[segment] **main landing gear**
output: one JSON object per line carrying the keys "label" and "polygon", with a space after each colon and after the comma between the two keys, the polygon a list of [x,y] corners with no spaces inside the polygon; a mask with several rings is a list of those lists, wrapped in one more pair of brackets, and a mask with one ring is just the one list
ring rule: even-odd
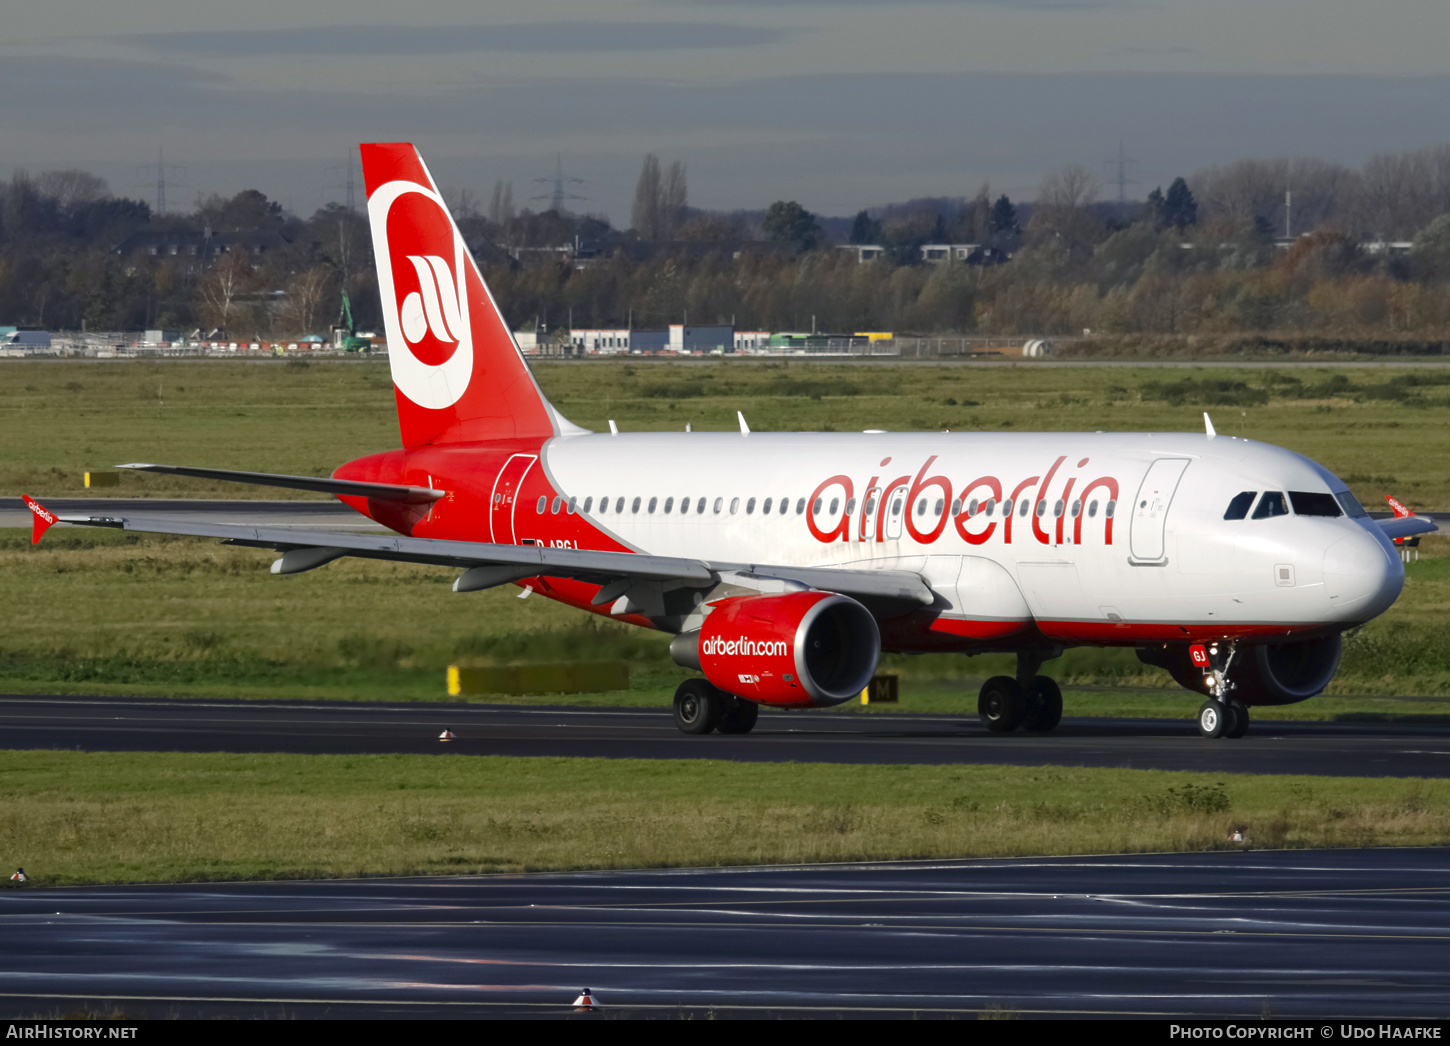
{"label": "main landing gear", "polygon": [[753,729],[758,718],[759,707],[757,703],[728,694],[703,679],[689,679],[680,684],[673,698],[673,711],[675,724],[684,734],[702,735],[717,729],[721,734],[746,734]]}
{"label": "main landing gear", "polygon": [[1235,641],[1193,647],[1191,653],[1196,664],[1202,664],[1206,684],[1210,697],[1199,707],[1197,720],[1200,735],[1214,740],[1221,737],[1242,738],[1247,733],[1250,723],[1249,708],[1241,701],[1229,696],[1235,685],[1228,680],[1228,674],[1237,653]]}
{"label": "main landing gear", "polygon": [[1005,733],[1020,728],[1030,732],[1045,733],[1057,728],[1062,716],[1062,698],[1060,689],[1052,678],[1036,674],[1042,662],[1059,651],[1028,651],[1018,653],[1018,677],[994,676],[984,683],[979,694],[978,711],[984,725],[992,732]]}

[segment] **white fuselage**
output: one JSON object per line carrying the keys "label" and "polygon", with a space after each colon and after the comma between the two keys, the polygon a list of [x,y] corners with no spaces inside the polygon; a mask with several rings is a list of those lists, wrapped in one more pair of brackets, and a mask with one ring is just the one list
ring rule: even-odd
{"label": "white fuselage", "polygon": [[[650,433],[562,436],[545,444],[541,463],[552,486],[596,527],[635,551],[716,562],[904,569],[923,574],[951,606],[944,616],[986,621],[1032,619],[1046,634],[1077,642],[1133,642],[1140,624],[1221,626],[1225,635],[1346,626],[1370,619],[1391,606],[1403,585],[1403,568],[1390,542],[1363,514],[1305,515],[1292,510],[1265,518],[1224,519],[1234,496],[1249,492],[1320,495],[1347,495],[1346,485],[1299,453],[1240,438],[1181,434],[940,434]],[[517,537],[550,544],[552,505],[518,504],[513,521]]]}

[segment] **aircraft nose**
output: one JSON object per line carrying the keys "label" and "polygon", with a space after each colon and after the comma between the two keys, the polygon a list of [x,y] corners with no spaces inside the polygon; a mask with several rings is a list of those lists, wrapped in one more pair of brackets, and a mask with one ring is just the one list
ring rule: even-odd
{"label": "aircraft nose", "polygon": [[1329,546],[1324,553],[1323,574],[1326,594],[1336,618],[1342,620],[1367,621],[1388,609],[1400,595],[1404,581],[1404,566],[1388,543],[1376,535],[1361,531],[1343,538]]}

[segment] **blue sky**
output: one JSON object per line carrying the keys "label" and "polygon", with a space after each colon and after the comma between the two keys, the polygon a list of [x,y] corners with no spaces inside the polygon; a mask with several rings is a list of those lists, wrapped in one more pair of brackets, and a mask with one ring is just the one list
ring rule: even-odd
{"label": "blue sky", "polygon": [[1140,194],[1198,166],[1250,156],[1315,155],[1356,165],[1373,152],[1413,148],[1450,138],[1443,107],[1450,81],[1450,5],[1412,0],[1222,0],[1211,5],[1175,0],[592,0],[413,1],[259,0],[201,10],[182,0],[52,0],[7,13],[0,35],[0,168],[86,166],[106,176],[116,191],[140,193],[159,147],[177,165],[170,200],[255,186],[303,213],[338,197],[348,148],[362,139],[417,141],[444,187],[486,195],[496,177],[514,180],[516,200],[543,192],[557,152],[597,209],[623,222],[644,153],[688,163],[692,204],[713,208],[758,207],[786,197],[829,215],[917,195],[972,194],[981,183],[1029,199],[1046,171],[1071,162],[1102,173],[1124,140]]}

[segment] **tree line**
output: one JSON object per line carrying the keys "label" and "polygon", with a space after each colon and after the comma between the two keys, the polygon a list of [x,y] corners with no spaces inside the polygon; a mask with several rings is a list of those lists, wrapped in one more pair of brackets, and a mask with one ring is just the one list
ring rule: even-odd
{"label": "tree line", "polygon": [[[514,208],[511,184],[499,181],[483,208],[470,191],[444,193],[505,314],[516,327],[649,327],[675,322],[730,323],[744,329],[1016,334],[1233,331],[1434,332],[1450,326],[1450,145],[1373,156],[1357,170],[1313,158],[1245,160],[1188,173],[1125,207],[1100,199],[1102,185],[1086,168],[1069,165],[1045,176],[1032,200],[1015,201],[983,184],[975,193],[865,209],[848,219],[816,216],[798,201],[780,200],[757,211],[713,212],[690,207],[685,164],[647,156],[634,192],[630,228],[618,229],[601,216]],[[299,218],[256,191],[200,198],[188,213],[155,215],[145,203],[112,195],[102,180],[82,170],[16,174],[0,187],[0,322],[65,330],[222,329],[235,338],[320,334],[335,318],[345,289],[360,327],[380,322],[370,236],[364,217],[336,204]],[[932,243],[978,244],[994,251],[976,257],[991,264],[923,264],[921,246]],[[862,264],[846,244],[880,245],[883,256]]]}

